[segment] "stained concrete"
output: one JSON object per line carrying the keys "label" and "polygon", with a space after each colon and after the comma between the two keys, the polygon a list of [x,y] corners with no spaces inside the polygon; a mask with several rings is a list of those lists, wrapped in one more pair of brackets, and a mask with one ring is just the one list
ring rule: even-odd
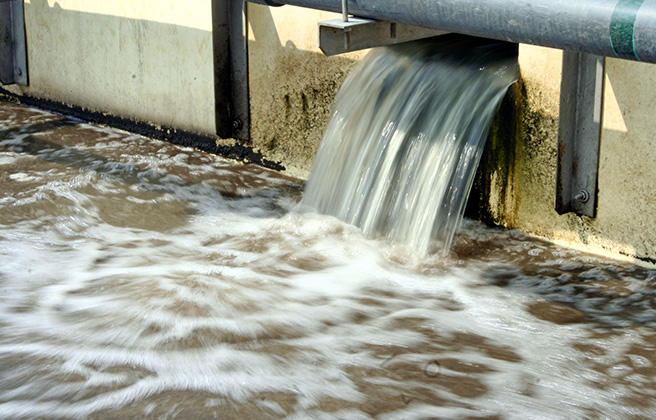
{"label": "stained concrete", "polygon": [[[487,200],[489,219],[509,228],[514,228],[561,243],[599,253],[626,257],[648,263],[656,262],[656,200],[651,192],[653,181],[656,177],[656,167],[652,163],[656,157],[653,116],[656,105],[652,92],[656,91],[656,66],[607,58],[599,173],[598,212],[595,219],[570,214],[559,216],[554,209],[555,180],[562,53],[558,50],[521,45],[519,57],[521,79],[516,87],[514,107],[506,116],[517,118],[515,137],[504,140],[507,148],[515,157],[512,165],[490,152],[484,158],[483,173],[478,175],[484,186],[478,185],[478,193]],[[501,169],[508,176],[501,182],[496,175]]]}
{"label": "stained concrete", "polygon": [[290,7],[272,8],[249,3],[248,7],[249,23],[249,75],[251,111],[251,135],[253,146],[274,161],[282,160],[290,173],[304,178],[308,175],[328,118],[333,100],[344,78],[366,51],[352,53],[326,58],[318,47],[317,22],[337,18],[337,14]]}

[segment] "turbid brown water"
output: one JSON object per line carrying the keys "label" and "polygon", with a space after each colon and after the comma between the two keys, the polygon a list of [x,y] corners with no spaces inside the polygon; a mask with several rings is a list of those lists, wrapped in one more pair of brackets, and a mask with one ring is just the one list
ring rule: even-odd
{"label": "turbid brown water", "polygon": [[594,257],[511,232],[496,231],[470,221],[461,229],[447,258],[436,252],[421,258],[407,248],[364,238],[358,230],[331,217],[294,211],[302,192],[301,182],[255,166],[238,164],[199,152],[12,104],[0,102],[0,418],[15,418],[424,419],[650,419],[656,417],[656,272]]}

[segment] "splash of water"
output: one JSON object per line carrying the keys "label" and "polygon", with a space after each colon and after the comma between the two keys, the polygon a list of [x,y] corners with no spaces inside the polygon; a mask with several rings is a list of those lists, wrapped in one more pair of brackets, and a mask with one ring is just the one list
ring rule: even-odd
{"label": "splash of water", "polygon": [[501,418],[511,420],[630,419],[655,418],[656,395],[656,272],[607,262],[528,238],[517,232],[496,232],[470,221],[462,226],[446,259],[434,254],[420,259],[394,245],[364,238],[358,228],[316,213],[295,214],[299,193],[297,181],[252,165],[238,165],[186,148],[180,148],[105,127],[91,126],[40,111],[0,102],[0,419],[154,419],[428,419]]}
{"label": "splash of water", "polygon": [[350,74],[336,98],[333,114],[325,133],[303,199],[303,205],[337,217],[362,229],[366,235],[409,245],[422,255],[427,253],[434,239],[446,253],[460,221],[492,119],[507,89],[517,79],[517,66],[513,48],[507,44],[458,39],[447,42],[423,41],[373,50]]}

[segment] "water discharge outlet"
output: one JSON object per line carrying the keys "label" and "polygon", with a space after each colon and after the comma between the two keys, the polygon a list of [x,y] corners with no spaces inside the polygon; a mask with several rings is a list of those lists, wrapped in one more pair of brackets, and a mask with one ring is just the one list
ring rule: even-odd
{"label": "water discharge outlet", "polygon": [[517,78],[517,44],[488,41],[467,37],[449,36],[438,43],[431,39],[372,50],[349,75],[338,94],[303,197],[302,205],[337,217],[359,227],[370,237],[383,237],[392,242],[405,244],[424,255],[439,249],[446,253],[461,219],[491,122],[507,89]]}

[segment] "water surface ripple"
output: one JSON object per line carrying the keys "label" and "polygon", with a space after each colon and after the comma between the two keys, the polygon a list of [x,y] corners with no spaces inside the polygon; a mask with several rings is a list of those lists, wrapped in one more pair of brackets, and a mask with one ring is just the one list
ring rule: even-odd
{"label": "water surface ripple", "polygon": [[469,222],[460,230],[449,255],[421,257],[404,247],[362,237],[360,231],[332,217],[294,211],[301,194],[299,181],[257,167],[232,163],[206,154],[7,103],[0,103],[0,419],[37,418],[406,419],[643,419],[655,417],[656,371],[656,276],[653,271],[607,261],[531,239],[515,232],[500,232]]}

